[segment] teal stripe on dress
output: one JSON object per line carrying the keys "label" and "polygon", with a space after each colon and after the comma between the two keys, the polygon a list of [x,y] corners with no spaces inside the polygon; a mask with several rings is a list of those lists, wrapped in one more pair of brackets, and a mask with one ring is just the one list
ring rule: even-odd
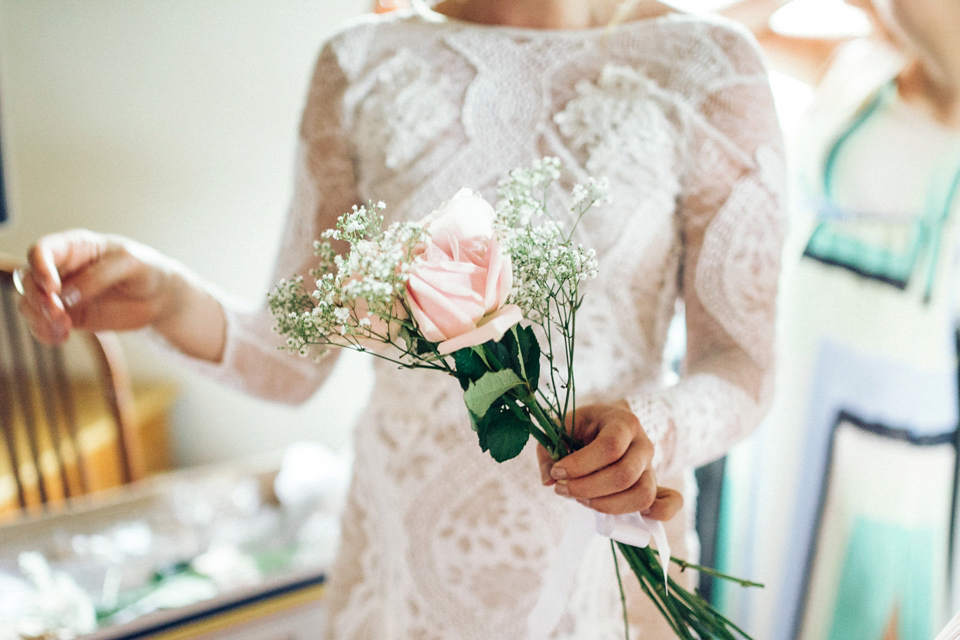
{"label": "teal stripe on dress", "polygon": [[[824,263],[848,269],[863,276],[882,281],[902,289],[906,288],[922,256],[926,255],[926,269],[924,287],[924,302],[930,301],[936,274],[943,229],[948,220],[960,187],[960,166],[950,162],[950,173],[933,177],[922,216],[900,229],[903,241],[899,250],[867,242],[856,236],[856,226],[844,230],[846,214],[834,204],[834,187],[837,161],[843,146],[868,120],[896,96],[896,83],[892,80],[880,88],[858,113],[840,136],[836,139],[826,155],[823,173],[823,202],[820,221],[809,238],[803,255]],[[960,143],[956,152],[950,154],[952,160],[960,155]],[[894,232],[897,225],[889,224],[889,231]],[[946,188],[942,190],[937,187],[945,184]]]}
{"label": "teal stripe on dress", "polygon": [[913,529],[859,517],[855,522],[841,569],[839,588],[828,640],[876,640],[882,637],[892,617],[896,614],[899,640],[928,640],[934,636],[932,603],[934,531],[927,529]]}

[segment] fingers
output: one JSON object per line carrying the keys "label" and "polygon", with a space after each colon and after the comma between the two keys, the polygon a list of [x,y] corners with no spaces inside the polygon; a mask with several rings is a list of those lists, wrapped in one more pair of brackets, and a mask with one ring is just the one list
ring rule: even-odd
{"label": "fingers", "polygon": [[644,511],[652,505],[657,495],[657,486],[655,474],[649,466],[649,457],[640,446],[631,446],[622,458],[616,463],[603,468],[596,472],[582,477],[559,481],[554,489],[557,494],[577,499],[600,512],[615,514]]}
{"label": "fingers", "polygon": [[21,274],[23,293],[17,305],[38,340],[50,344],[62,342],[74,327],[93,330],[112,329],[118,330],[138,328],[147,324],[157,315],[160,272],[150,260],[154,256],[131,241],[81,230],[73,230],[40,238],[28,251],[27,267]]}
{"label": "fingers", "polygon": [[[620,461],[632,446],[639,447],[631,461],[646,466],[653,457],[653,447],[644,433],[636,416],[628,410],[613,405],[593,405],[577,411],[575,436],[582,441],[587,443],[583,448],[568,455],[557,462],[552,471],[555,480],[566,480],[582,477]],[[643,470],[639,468],[636,472],[637,478]]]}
{"label": "fingers", "polygon": [[669,520],[682,508],[683,498],[678,492],[658,486],[652,466],[654,447],[636,417],[625,403],[590,405],[578,410],[574,422],[574,435],[585,446],[554,463],[545,449],[537,448],[543,484],[553,485],[556,494],[575,499],[597,511],[613,515],[639,512],[658,520]]}
{"label": "fingers", "polygon": [[62,285],[61,296],[63,301],[67,308],[77,308],[83,303],[96,299],[117,285],[129,279],[134,272],[140,266],[137,260],[125,251],[113,251],[107,250],[94,262],[89,263],[86,267],[65,278]]}
{"label": "fingers", "polygon": [[[616,455],[620,448],[620,443],[610,445],[606,453],[598,453],[596,458],[603,461],[598,470],[577,476],[578,466],[573,465],[574,473],[567,472],[567,478],[560,478],[562,482],[573,497],[582,498],[593,498],[628,490],[638,482],[644,473],[650,472],[649,465],[652,458],[652,451],[648,451],[644,442],[630,441],[621,455]],[[565,457],[552,471],[554,479],[558,475],[563,475],[562,468],[571,469]],[[655,497],[651,494],[650,501]]]}
{"label": "fingers", "polygon": [[57,344],[65,340],[73,323],[67,312],[61,293],[64,277],[76,272],[97,258],[105,249],[107,242],[105,238],[84,230],[75,230],[41,237],[27,252],[27,264],[17,271],[19,283],[18,291],[21,295],[16,305],[29,324],[32,332],[42,343]]}
{"label": "fingers", "polygon": [[62,297],[75,327],[96,331],[101,330],[129,330],[143,327],[155,321],[163,306],[164,300],[161,294],[163,275],[155,265],[149,264],[130,251],[136,247],[116,246],[108,249],[95,262],[63,280]]}
{"label": "fingers", "polygon": [[620,492],[605,493],[597,497],[577,497],[577,489],[569,490],[560,482],[554,490],[560,495],[567,495],[576,499],[584,505],[602,513],[615,514],[621,514],[647,511],[654,503],[657,493],[657,487],[655,477],[651,470],[641,475],[637,482]]}
{"label": "fingers", "polygon": [[537,454],[542,484],[545,486],[551,486],[557,482],[552,478],[551,473],[554,461],[550,454],[542,445],[538,444],[537,447]]}
{"label": "fingers", "polygon": [[655,520],[662,521],[666,521],[671,519],[680,511],[683,506],[684,502],[682,494],[675,490],[664,487],[658,487],[656,498],[651,506],[644,515]]}
{"label": "fingers", "polygon": [[73,272],[97,258],[103,250],[105,241],[95,234],[85,230],[73,230],[41,237],[28,251],[27,259],[30,272],[41,291],[60,294],[62,276]]}
{"label": "fingers", "polygon": [[33,334],[40,342],[50,345],[59,344],[66,340],[72,325],[72,321],[67,313],[59,296],[55,293],[49,293],[41,289],[31,271],[20,272],[19,279],[20,287],[18,287],[17,306],[18,310],[27,322]]}

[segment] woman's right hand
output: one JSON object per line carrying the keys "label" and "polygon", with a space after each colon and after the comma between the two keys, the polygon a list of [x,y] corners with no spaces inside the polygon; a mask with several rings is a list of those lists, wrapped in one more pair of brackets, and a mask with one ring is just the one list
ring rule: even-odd
{"label": "woman's right hand", "polygon": [[178,302],[177,268],[174,262],[150,248],[124,237],[100,234],[85,230],[72,230],[41,237],[28,251],[27,264],[18,271],[24,294],[18,300],[18,307],[37,339],[48,344],[57,344],[66,340],[71,329],[102,330],[127,330],[156,325],[176,313]]}

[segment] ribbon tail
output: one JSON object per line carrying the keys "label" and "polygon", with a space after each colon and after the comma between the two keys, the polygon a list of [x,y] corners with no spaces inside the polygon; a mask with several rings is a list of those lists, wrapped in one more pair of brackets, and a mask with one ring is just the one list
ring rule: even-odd
{"label": "ribbon tail", "polygon": [[595,524],[596,530],[599,534],[621,543],[640,548],[647,547],[652,537],[656,544],[664,577],[664,586],[668,589],[668,574],[669,560],[671,555],[670,548],[663,523],[636,513],[613,515],[595,512]]}
{"label": "ribbon tail", "polygon": [[545,640],[559,622],[575,581],[577,571],[583,559],[587,545],[594,534],[594,526],[588,512],[583,509],[576,509],[571,512],[566,528],[543,576],[540,596],[527,618],[528,640]]}
{"label": "ribbon tail", "polygon": [[665,594],[669,589],[668,571],[671,555],[671,550],[664,526],[663,522],[640,516],[644,521],[646,525],[650,528],[651,534],[655,540],[664,577]]}

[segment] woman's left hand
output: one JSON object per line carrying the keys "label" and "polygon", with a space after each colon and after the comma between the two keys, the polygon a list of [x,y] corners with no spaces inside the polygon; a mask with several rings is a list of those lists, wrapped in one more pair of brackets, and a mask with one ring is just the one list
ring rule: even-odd
{"label": "woman's left hand", "polygon": [[616,403],[588,405],[577,409],[573,435],[585,445],[580,449],[555,462],[541,445],[537,448],[542,480],[545,486],[554,486],[558,495],[574,498],[589,507],[603,513],[618,514],[637,512],[653,519],[664,521],[671,519],[683,507],[683,497],[679,492],[665,487],[658,487],[652,465],[654,446],[647,436],[637,417],[630,411],[626,401]]}

